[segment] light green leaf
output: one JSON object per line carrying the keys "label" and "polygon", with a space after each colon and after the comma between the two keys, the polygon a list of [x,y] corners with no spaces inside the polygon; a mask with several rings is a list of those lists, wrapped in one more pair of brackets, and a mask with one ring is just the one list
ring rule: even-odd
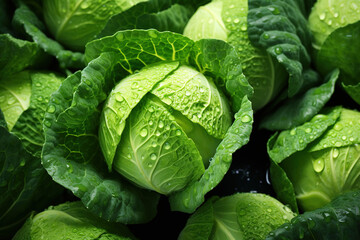
{"label": "light green leaf", "polygon": [[199,180],[189,185],[187,188],[180,192],[175,193],[169,196],[170,205],[172,210],[186,212],[190,213],[195,211],[196,208],[199,207],[204,200],[204,196],[216,186],[221,181],[231,165],[232,158],[232,154],[248,142],[252,128],[253,118],[253,112],[251,108],[251,103],[245,95],[240,110],[235,115],[235,119],[232,125],[229,129],[221,143],[219,145],[214,156],[205,172]]}
{"label": "light green leaf", "polygon": [[132,110],[149,91],[154,88],[155,84],[161,81],[179,66],[179,62],[170,62],[155,66],[153,65],[149,68],[144,68],[139,72],[121,80],[121,81],[112,91],[109,95],[104,107],[103,108],[100,121],[99,132],[99,138],[100,146],[105,157],[109,170],[112,170],[112,165],[116,150],[121,138],[121,136],[125,126],[126,120]]}
{"label": "light green leaf", "polygon": [[297,127],[277,133],[272,137],[269,140],[267,144],[268,153],[270,157],[273,161],[277,163],[281,163],[284,159],[288,157],[294,153],[300,151],[304,149],[311,143],[321,136],[327,130],[333,125],[335,124],[341,112],[341,108],[334,108],[327,112],[323,114],[319,114],[314,117],[309,121]]}

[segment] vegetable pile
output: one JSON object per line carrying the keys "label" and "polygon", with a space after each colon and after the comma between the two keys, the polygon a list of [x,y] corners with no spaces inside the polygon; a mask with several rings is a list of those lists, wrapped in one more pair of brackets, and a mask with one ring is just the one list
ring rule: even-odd
{"label": "vegetable pile", "polygon": [[360,0],[331,0],[130,0],[103,1],[87,0],[5,0],[0,2],[0,239],[150,239],[154,238],[185,239],[360,239],[360,83],[359,79]]}

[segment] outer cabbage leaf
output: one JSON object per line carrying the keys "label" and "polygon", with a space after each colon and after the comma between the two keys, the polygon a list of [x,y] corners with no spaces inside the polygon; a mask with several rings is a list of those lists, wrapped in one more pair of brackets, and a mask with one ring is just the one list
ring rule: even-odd
{"label": "outer cabbage leaf", "polygon": [[54,183],[41,165],[40,160],[29,153],[25,150],[20,140],[14,135],[8,132],[5,127],[0,127],[0,164],[1,168],[0,177],[0,189],[1,193],[0,204],[0,238],[8,238],[18,229],[28,216],[32,210],[41,210],[49,204],[55,202],[55,199],[60,200],[62,189],[58,185]]}
{"label": "outer cabbage leaf", "polygon": [[18,39],[15,38],[8,34],[0,34],[0,53],[1,51],[0,60],[0,79],[4,77],[8,77],[14,73],[19,72],[28,67],[34,62],[38,55],[40,49],[35,43]]}
{"label": "outer cabbage leaf", "polygon": [[64,49],[64,47],[57,42],[52,39],[48,37],[44,34],[45,28],[42,23],[32,11],[25,5],[21,4],[19,8],[15,12],[13,20],[16,29],[20,29],[17,31],[24,32],[28,36],[43,50],[50,55],[56,57],[59,62],[61,68],[73,68],[78,69],[84,67],[84,57],[82,53],[78,52],[74,52]]}
{"label": "outer cabbage leaf", "polygon": [[[97,217],[87,210],[81,202],[75,201],[77,202],[68,202],[55,206],[50,207],[44,211],[36,214],[34,212],[28,219],[21,229],[17,232],[13,239],[15,240],[32,239],[61,239],[65,233],[68,240],[85,239],[83,238],[96,240],[99,239],[116,240],[135,239],[135,238],[124,225],[116,223],[110,223]],[[56,227],[53,227],[55,223]]]}
{"label": "outer cabbage leaf", "polygon": [[327,239],[356,239],[360,238],[360,217],[359,213],[360,191],[348,192],[336,198],[330,203],[323,207],[312,211],[306,212],[293,218],[290,223],[286,223],[279,228],[272,232],[267,236],[266,240],[281,239],[320,239],[318,240]]}
{"label": "outer cabbage leaf", "polygon": [[311,48],[311,35],[307,26],[307,22],[297,2],[293,0],[289,1],[254,0],[249,2],[248,23],[248,30],[249,38],[255,46],[265,48],[269,54],[278,60],[284,67],[289,74],[289,82],[287,90],[289,98],[296,95],[302,87],[304,80],[303,72],[310,68],[310,57],[309,52]]}
{"label": "outer cabbage leaf", "polygon": [[242,101],[243,95],[252,96],[253,90],[242,73],[240,64],[235,64],[238,60],[238,56],[234,48],[220,40],[208,39],[195,42],[179,34],[175,34],[170,32],[159,32],[155,30],[130,30],[128,31],[121,31],[113,35],[88,43],[85,53],[85,59],[88,62],[100,55],[101,52],[121,52],[121,57],[119,61],[122,66],[121,74],[133,73],[134,71],[154,62],[165,61],[177,61],[197,67],[199,71],[206,75],[215,76],[217,85],[231,98],[231,105],[234,112],[238,111]]}
{"label": "outer cabbage leaf", "polygon": [[155,215],[158,196],[151,192],[141,190],[123,180],[119,175],[109,173],[99,152],[99,145],[97,135],[100,114],[98,108],[99,103],[104,101],[114,81],[118,56],[110,53],[102,55],[90,63],[82,72],[78,72],[64,80],[58,91],[53,94],[49,102],[49,107],[44,120],[45,142],[42,154],[42,161],[43,165],[56,182],[71,190],[74,194],[80,198],[88,209],[107,220],[128,223],[140,223],[148,221]]}
{"label": "outer cabbage leaf", "polygon": [[190,213],[195,211],[203,202],[205,197],[205,194],[212,190],[221,180],[230,167],[233,153],[247,143],[249,140],[252,129],[253,117],[253,113],[250,102],[245,95],[240,110],[235,115],[235,119],[232,125],[229,129],[221,143],[219,145],[214,156],[205,172],[199,180],[191,184],[180,192],[177,192],[169,196],[170,205],[172,210],[186,212]]}
{"label": "outer cabbage leaf", "polygon": [[340,78],[342,85],[347,93],[360,105],[360,87],[359,89],[360,82],[359,78],[360,72],[359,68],[360,58],[358,53],[360,46],[358,39],[360,38],[360,20],[358,22],[336,29],[328,36],[318,52],[316,58],[316,64],[318,69],[321,73],[325,74],[335,68],[340,68]]}
{"label": "outer cabbage leaf", "polygon": [[190,0],[152,0],[140,3],[125,11],[112,16],[107,23],[101,32],[97,37],[100,38],[105,36],[112,35],[118,31],[129,29],[146,29],[155,28],[160,31],[169,31],[181,33],[190,17],[199,5],[204,4],[207,0],[198,1]]}
{"label": "outer cabbage leaf", "polygon": [[191,239],[262,239],[271,231],[282,225],[283,223],[288,222],[294,217],[294,213],[287,207],[274,198],[264,194],[254,193],[238,193],[220,198],[216,196],[211,198],[192,215],[191,215],[179,236],[180,240]]}
{"label": "outer cabbage leaf", "polygon": [[94,39],[97,34],[101,31],[110,17],[114,14],[125,11],[140,2],[148,1],[146,0],[127,0],[107,1],[99,3],[98,1],[90,0],[75,1],[71,0],[70,1],[66,0],[43,0],[43,9],[45,22],[49,30],[56,40],[68,48],[74,51],[83,51],[86,43]]}
{"label": "outer cabbage leaf", "polygon": [[[20,115],[11,131],[21,140],[25,149],[33,155],[40,158],[42,148],[44,141],[44,136],[43,132],[42,123],[45,112],[47,109],[47,105],[51,94],[57,90],[63,80],[62,76],[49,72],[29,72],[29,77],[31,80],[31,95],[28,109]],[[49,108],[48,111],[52,111]]]}
{"label": "outer cabbage leaf", "polygon": [[288,99],[279,107],[273,111],[265,115],[261,122],[260,127],[263,128],[274,131],[275,130],[279,130],[290,129],[294,127],[298,126],[311,119],[315,114],[319,112],[330,99],[335,89],[335,85],[337,81],[339,74],[339,70],[333,70],[327,77],[322,85],[311,88],[302,95],[298,95],[290,99]]}

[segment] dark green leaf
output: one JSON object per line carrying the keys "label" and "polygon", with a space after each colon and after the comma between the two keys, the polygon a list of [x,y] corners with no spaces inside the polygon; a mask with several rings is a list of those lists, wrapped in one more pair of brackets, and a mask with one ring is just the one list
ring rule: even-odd
{"label": "dark green leaf", "polygon": [[17,28],[21,29],[42,49],[47,53],[52,56],[56,57],[60,64],[61,68],[73,68],[78,69],[84,67],[84,57],[82,53],[76,52],[72,52],[64,49],[59,43],[52,39],[47,37],[44,33],[44,28],[42,23],[32,11],[25,5],[21,5],[15,12],[14,16],[13,21]]}
{"label": "dark green leaf", "polygon": [[35,43],[27,41],[17,39],[8,34],[0,34],[0,67],[1,65],[0,72],[0,79],[3,77],[8,76],[12,74],[20,71],[31,65],[35,60],[39,51],[39,47]]}
{"label": "dark green leaf", "polygon": [[0,190],[1,194],[0,203],[0,239],[10,236],[18,229],[28,216],[32,210],[41,210],[56,199],[59,199],[62,189],[55,183],[51,179],[41,165],[40,159],[33,156],[24,149],[20,140],[15,136],[7,131],[5,127],[0,127]]}
{"label": "dark green leaf", "polygon": [[114,84],[116,69],[119,57],[116,53],[104,53],[98,58],[94,60],[82,71],[68,77],[50,99],[49,106],[54,106],[54,111],[46,112],[44,122],[45,142],[42,154],[43,164],[54,180],[70,190],[83,201],[86,207],[99,216],[107,220],[128,223],[145,223],[155,216],[158,199],[158,194],[140,189],[121,178],[119,174],[112,174],[108,172],[105,162],[99,151],[98,137],[99,113],[98,106],[105,98]]}
{"label": "dark green leaf", "polygon": [[267,52],[280,62],[289,74],[288,94],[290,98],[298,93],[302,86],[304,81],[302,72],[310,67],[310,57],[309,52],[311,48],[311,36],[307,26],[307,21],[300,8],[298,2],[293,0],[287,1],[254,0],[249,2],[248,29],[249,39],[257,46],[267,49]]}
{"label": "dark green leaf", "polygon": [[339,74],[339,70],[334,70],[328,75],[325,83],[319,86],[310,89],[302,95],[298,95],[292,98],[287,100],[274,111],[264,117],[261,121],[260,127],[263,128],[274,131],[275,130],[283,130],[292,128],[301,124],[311,119],[314,115],[318,113],[328,101],[332,95],[334,91],[336,82],[338,78]]}
{"label": "dark green leaf", "polygon": [[331,203],[323,207],[310,212],[306,212],[293,218],[290,223],[286,223],[276,230],[270,233],[266,239],[266,240],[281,239],[315,239],[320,240],[335,239],[339,240],[358,239],[360,238],[360,216],[359,212],[360,204],[360,191],[349,192],[342,195],[333,200]]}

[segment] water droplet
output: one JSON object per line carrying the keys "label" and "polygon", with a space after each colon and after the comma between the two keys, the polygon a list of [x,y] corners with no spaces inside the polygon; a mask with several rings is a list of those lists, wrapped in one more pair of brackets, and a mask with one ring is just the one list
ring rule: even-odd
{"label": "water droplet", "polygon": [[40,96],[36,99],[41,102],[43,101],[43,97],[41,96]]}
{"label": "water droplet", "polygon": [[332,151],[332,154],[333,158],[337,158],[339,155],[339,150],[336,148],[335,147]]}
{"label": "water droplet", "polygon": [[310,128],[306,128],[305,131],[307,133],[311,133],[312,131],[312,129]]}
{"label": "water droplet", "polygon": [[247,123],[251,121],[251,117],[250,116],[245,114],[245,115],[242,116],[241,119],[242,122]]}
{"label": "water droplet", "polygon": [[353,136],[352,138],[351,136],[349,139],[350,142],[353,142],[354,140]]}
{"label": "water droplet", "polygon": [[268,208],[267,211],[267,212],[271,213],[269,212],[272,212],[272,209]]}
{"label": "water droplet", "polygon": [[[246,31],[247,29],[247,25],[245,22],[240,28],[241,31]],[[265,33],[263,37],[266,39],[267,39],[269,38],[265,38]],[[267,36],[268,36],[268,35],[267,34]]]}
{"label": "water droplet", "polygon": [[116,93],[115,96],[116,101],[121,102],[124,100],[124,99],[120,93]]}
{"label": "water droplet", "polygon": [[89,7],[89,3],[88,2],[84,2],[81,4],[81,8],[84,9],[88,8]]}
{"label": "water droplet", "polygon": [[34,85],[37,87],[41,87],[41,83],[38,82]]}
{"label": "water droplet", "polygon": [[154,161],[155,160],[157,159],[157,155],[154,153],[153,152],[150,156],[150,159]]}
{"label": "water droplet", "polygon": [[44,123],[45,126],[50,128],[52,124],[51,123],[49,120],[45,120]]}
{"label": "water droplet", "polygon": [[318,173],[322,172],[325,166],[325,163],[323,159],[321,158],[319,159],[317,159],[313,160],[313,167],[314,171]]}
{"label": "water droplet", "polygon": [[154,108],[153,107],[149,107],[148,111],[151,113],[154,112]]}
{"label": "water droplet", "polygon": [[147,136],[148,132],[149,131],[145,128],[143,128],[140,132],[140,136],[145,137]]}
{"label": "water droplet", "polygon": [[185,94],[186,96],[190,96],[191,94],[191,92],[190,91],[186,91]]}
{"label": "water droplet", "polygon": [[240,21],[237,17],[235,20],[234,18],[234,23],[239,23]]}
{"label": "water droplet", "polygon": [[164,126],[164,122],[160,120],[158,124],[159,129],[160,128],[163,128]]}
{"label": "water droplet", "polygon": [[270,38],[270,35],[266,33],[264,33],[263,36],[264,39],[266,40]]}
{"label": "water droplet", "polygon": [[157,142],[155,141],[152,142],[152,147],[157,147]]}
{"label": "water droplet", "polygon": [[164,149],[166,149],[167,150],[171,148],[171,144],[169,142],[165,142],[164,145]]}
{"label": "water droplet", "polygon": [[139,85],[139,83],[137,82],[133,82],[131,86],[132,89],[138,89]]}
{"label": "water droplet", "polygon": [[330,25],[332,24],[332,20],[330,20],[327,22],[329,26]]}
{"label": "water droplet", "polygon": [[177,129],[175,134],[178,136],[180,136],[182,134],[181,131],[182,130]]}
{"label": "water droplet", "polygon": [[74,172],[73,171],[73,168],[71,164],[66,164],[67,171],[70,173]]}
{"label": "water droplet", "polygon": [[340,14],[336,12],[333,14],[336,19],[339,15]]}
{"label": "water droplet", "polygon": [[122,41],[124,37],[123,34],[124,33],[118,32],[116,35],[117,40]]}
{"label": "water droplet", "polygon": [[151,120],[150,119],[148,123],[151,127],[153,125],[153,121]]}
{"label": "water droplet", "polygon": [[334,129],[338,131],[342,129],[343,128],[342,124],[338,123],[336,125],[335,123]]}
{"label": "water droplet", "polygon": [[54,113],[56,109],[57,108],[53,105],[49,105],[47,109],[47,112],[50,113]]}
{"label": "water droplet", "polygon": [[279,53],[280,55],[283,51],[281,47],[276,47],[275,49],[275,53],[279,55]]}
{"label": "water droplet", "polygon": [[149,168],[153,167],[153,164],[152,163],[148,163],[147,165]]}
{"label": "water droplet", "polygon": [[229,16],[226,20],[226,22],[230,23],[232,20]]}
{"label": "water droplet", "polygon": [[148,31],[149,36],[153,38],[156,38],[157,37],[157,33],[153,30],[149,30],[151,31]]}
{"label": "water droplet", "polygon": [[320,21],[321,20],[324,20],[326,16],[326,13],[321,13],[319,16]]}
{"label": "water droplet", "polygon": [[296,129],[291,129],[290,134],[291,136],[292,134],[292,136],[296,134]]}

